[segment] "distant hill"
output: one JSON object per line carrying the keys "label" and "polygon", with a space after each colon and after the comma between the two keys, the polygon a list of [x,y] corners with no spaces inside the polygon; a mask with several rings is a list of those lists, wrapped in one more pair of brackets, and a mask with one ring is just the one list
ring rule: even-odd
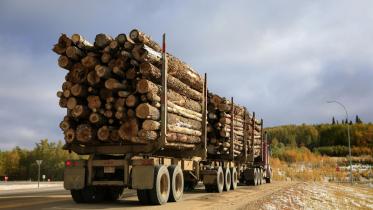
{"label": "distant hill", "polygon": [[[348,154],[347,125],[345,124],[327,124],[309,125],[304,124],[300,125],[288,125],[266,128],[268,134],[268,138],[273,146],[285,146],[300,147],[302,146],[306,147],[312,151],[331,156],[344,156]],[[355,124],[350,124],[351,143],[353,155],[367,154],[373,156],[373,124],[369,123],[368,124],[360,123]]]}

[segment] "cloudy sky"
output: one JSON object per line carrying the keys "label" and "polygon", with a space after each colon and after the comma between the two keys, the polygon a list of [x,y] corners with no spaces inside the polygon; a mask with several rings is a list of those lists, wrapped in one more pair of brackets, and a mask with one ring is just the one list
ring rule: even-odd
{"label": "cloudy sky", "polygon": [[62,84],[65,72],[56,65],[57,57],[50,49],[61,33],[80,33],[92,41],[97,33],[103,32],[114,36],[120,33],[127,33],[134,28],[138,28],[148,33],[156,40],[161,40],[161,34],[166,31],[168,38],[168,50],[191,65],[200,73],[208,72],[209,90],[224,96],[233,96],[235,100],[264,119],[267,126],[290,124],[329,122],[332,116],[342,119],[344,115],[343,109],[335,104],[326,104],[326,100],[338,100],[345,104],[351,116],[359,115],[365,121],[373,121],[373,1],[298,1],[212,1],[169,1],[165,0],[155,1],[93,1],[3,0],[0,5],[0,150],[11,148],[15,146],[32,147],[38,139],[47,138],[55,141],[63,138],[58,126],[65,112],[58,105],[58,100],[55,94]]}

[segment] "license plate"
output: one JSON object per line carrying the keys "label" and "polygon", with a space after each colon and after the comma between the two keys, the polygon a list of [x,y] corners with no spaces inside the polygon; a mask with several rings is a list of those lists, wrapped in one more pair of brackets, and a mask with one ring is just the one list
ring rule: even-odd
{"label": "license plate", "polygon": [[115,173],[115,167],[111,167],[107,166],[108,167],[104,167],[104,173]]}

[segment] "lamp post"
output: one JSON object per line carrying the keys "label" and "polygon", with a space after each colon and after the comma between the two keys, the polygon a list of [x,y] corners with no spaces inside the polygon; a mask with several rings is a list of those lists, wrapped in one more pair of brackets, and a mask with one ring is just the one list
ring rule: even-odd
{"label": "lamp post", "polygon": [[36,162],[38,166],[38,187],[39,189],[40,177],[40,167],[42,163],[42,160],[36,160]]}
{"label": "lamp post", "polygon": [[334,100],[332,101],[327,101],[327,103],[335,103],[341,106],[344,110],[346,115],[347,123],[346,122],[347,126],[348,141],[349,155],[350,172],[350,181],[351,185],[353,183],[352,176],[352,164],[351,149],[350,136],[350,132],[348,113],[346,108],[341,102]]}

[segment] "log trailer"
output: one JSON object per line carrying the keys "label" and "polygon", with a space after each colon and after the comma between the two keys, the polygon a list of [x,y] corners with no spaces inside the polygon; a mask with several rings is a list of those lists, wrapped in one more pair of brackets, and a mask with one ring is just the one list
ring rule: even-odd
{"label": "log trailer", "polygon": [[[161,111],[161,136],[157,141],[149,142],[145,145],[141,144],[125,145],[120,144],[106,145],[84,145],[77,143],[65,144],[64,149],[82,155],[89,155],[88,160],[69,160],[65,161],[64,180],[64,188],[71,191],[72,198],[77,203],[89,203],[109,200],[113,201],[119,198],[125,188],[136,190],[139,201],[143,204],[163,204],[171,202],[181,201],[184,190],[191,190],[201,181],[207,192],[215,192],[220,193],[224,191],[235,190],[238,184],[253,185],[258,185],[271,182],[271,170],[268,160],[268,148],[266,135],[263,129],[263,120],[255,120],[255,113],[248,119],[244,119],[244,126],[252,126],[253,133],[245,132],[244,137],[243,151],[240,156],[235,156],[232,148],[228,155],[216,155],[207,153],[207,148],[209,140],[207,134],[208,117],[207,108],[208,102],[207,77],[205,73],[204,82],[202,108],[202,142],[192,149],[184,149],[180,150],[170,147],[166,137],[168,132],[167,121],[168,114],[167,109],[168,100],[167,93],[167,63],[165,47],[165,36],[163,36],[162,65],[161,73],[162,78]],[[248,139],[253,139],[255,126],[260,126],[260,137],[259,153],[254,153],[254,144]],[[230,141],[233,146],[233,129],[231,129]],[[232,113],[232,124],[235,118]]]}

